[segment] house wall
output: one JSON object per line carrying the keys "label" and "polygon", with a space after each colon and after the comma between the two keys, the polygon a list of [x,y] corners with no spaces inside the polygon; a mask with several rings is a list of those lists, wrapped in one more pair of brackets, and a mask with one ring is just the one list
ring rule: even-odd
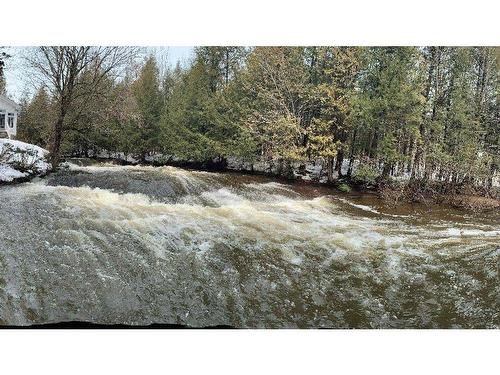
{"label": "house wall", "polygon": [[[6,132],[8,138],[15,139],[17,132],[17,127],[18,111],[16,105],[10,100],[0,96],[0,136],[3,135],[4,137]],[[9,121],[13,121],[10,125]],[[9,120],[10,117],[13,120]]]}

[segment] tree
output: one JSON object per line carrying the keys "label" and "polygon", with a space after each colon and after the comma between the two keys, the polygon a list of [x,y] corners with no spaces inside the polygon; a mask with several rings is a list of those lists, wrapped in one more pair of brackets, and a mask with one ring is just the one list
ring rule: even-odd
{"label": "tree", "polygon": [[54,107],[46,90],[42,87],[35,94],[31,101],[27,99],[23,99],[20,106],[21,108],[18,121],[18,138],[25,142],[35,144],[45,148],[48,146],[51,138],[50,130],[50,126],[53,121],[54,113]]}
{"label": "tree", "polygon": [[500,67],[500,48],[496,47],[476,47],[473,51],[473,61],[476,84],[475,92],[476,114],[476,118],[480,125],[479,136],[480,148],[482,167],[485,169],[482,176],[475,175],[476,178],[481,178],[485,185],[491,188],[493,184],[493,178],[500,169],[500,105],[499,101],[500,97],[500,81],[499,77]]}
{"label": "tree", "polygon": [[[41,71],[50,91],[38,92],[31,102],[23,100],[20,123],[27,122],[25,129],[19,131],[24,139],[44,143],[50,134],[49,148],[64,153],[88,153],[94,151],[122,152],[145,160],[148,154],[154,153],[187,161],[223,163],[232,156],[248,161],[264,160],[281,174],[290,174],[292,162],[319,161],[326,166],[329,182],[335,178],[335,171],[343,178],[344,159],[348,159],[347,178],[351,177],[355,166],[360,172],[353,177],[362,181],[361,174],[368,176],[371,184],[376,177],[406,176],[425,184],[431,180],[441,181],[447,186],[469,184],[491,187],[500,167],[499,54],[497,47],[255,47],[199,47],[190,66],[169,69],[160,77],[155,59],[151,56],[142,65],[135,59],[128,64],[126,78],[118,81],[113,71],[121,65],[113,58],[106,64],[84,47],[55,47],[36,50],[43,64],[35,65]],[[56,125],[41,136],[39,123],[46,121]],[[35,118],[46,106],[51,117]],[[57,128],[63,141],[57,141]]]}
{"label": "tree", "polygon": [[361,154],[370,158],[377,158],[383,168],[382,177],[387,178],[396,168],[403,169],[411,169],[411,156],[415,149],[415,138],[417,137],[424,103],[422,92],[421,56],[417,48],[409,47],[393,47],[385,48],[375,47],[366,49],[362,70],[360,73],[359,92],[356,102],[355,115],[357,126],[357,131],[362,134],[358,137],[361,147]]}
{"label": "tree", "polygon": [[[39,73],[50,90],[56,106],[56,116],[53,126],[53,137],[49,147],[52,166],[57,167],[60,157],[61,144],[65,136],[67,125],[67,116],[70,111],[78,111],[78,107],[93,95],[99,95],[98,89],[99,85],[104,78],[114,73],[134,55],[135,50],[130,48],[118,47],[59,46],[61,47],[37,47],[28,59],[31,66]],[[81,79],[85,72],[88,79]]]}
{"label": "tree", "polygon": [[[360,49],[353,47],[308,47],[306,51],[306,60],[309,67],[310,83],[307,92],[309,106],[308,113],[302,124],[306,127],[306,134],[307,154],[309,158],[319,158],[327,162],[328,181],[332,181],[334,169],[338,171],[338,175],[342,177],[342,166],[344,158],[349,146],[348,140],[352,131],[352,124],[350,120],[359,68],[359,57]],[[354,133],[352,137],[355,141],[356,137]]]}
{"label": "tree", "polygon": [[5,67],[5,62],[8,58],[12,57],[0,48],[0,94],[1,94],[5,95],[6,91],[6,83],[4,71]]}
{"label": "tree", "polygon": [[[101,150],[114,151],[114,140],[110,138],[110,130],[109,113],[113,104],[116,83],[112,77],[104,77],[96,87],[94,94],[86,96],[84,100],[78,99],[72,109],[68,113],[66,118],[67,126],[65,130],[66,135],[61,146],[61,152],[64,154],[72,154],[89,156],[91,151],[94,156]],[[86,71],[82,74],[81,81],[87,81],[92,79],[90,72]]]}
{"label": "tree", "polygon": [[242,77],[242,86],[248,99],[247,104],[249,108],[247,117],[241,120],[243,124],[255,138],[260,148],[260,155],[266,159],[277,161],[280,165],[294,159],[300,159],[304,157],[304,135],[303,120],[307,113],[308,108],[306,100],[303,100],[304,94],[308,80],[308,76],[303,57],[303,49],[295,47],[257,47],[250,55],[247,62],[247,67]]}
{"label": "tree", "polygon": [[203,69],[208,85],[209,90],[213,93],[220,90],[231,81],[241,68],[243,60],[247,53],[246,48],[242,47],[226,46],[228,47],[198,47],[195,51],[196,61],[195,66]]}
{"label": "tree", "polygon": [[140,119],[138,128],[140,135],[136,151],[142,161],[146,160],[146,155],[151,152],[158,151],[159,145],[159,139],[160,131],[159,124],[163,103],[163,96],[160,90],[160,85],[158,69],[154,57],[149,57],[142,68],[139,77],[132,85],[132,91],[137,104],[137,108],[140,115]]}
{"label": "tree", "polygon": [[216,159],[222,162],[225,157],[231,155],[248,154],[248,137],[241,137],[241,128],[238,123],[241,116],[240,95],[238,76],[243,64],[245,53],[245,49],[241,47],[200,47],[195,50],[195,58],[192,66],[184,71],[178,67],[165,78],[165,92],[166,102],[162,117],[163,147],[164,152],[170,155],[197,161],[212,161]]}

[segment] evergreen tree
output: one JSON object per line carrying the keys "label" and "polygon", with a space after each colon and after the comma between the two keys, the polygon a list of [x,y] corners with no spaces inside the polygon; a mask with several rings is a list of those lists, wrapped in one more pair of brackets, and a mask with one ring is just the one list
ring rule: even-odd
{"label": "evergreen tree", "polygon": [[[439,181],[446,185],[471,185],[491,187],[500,169],[499,49],[490,47],[255,47],[198,47],[191,65],[167,70],[161,80],[154,57],[150,57],[138,69],[133,61],[123,81],[99,71],[97,61],[88,61],[75,79],[70,106],[61,107],[61,92],[40,90],[30,101],[23,100],[18,134],[22,139],[45,146],[53,133],[45,123],[61,121],[61,109],[64,109],[62,153],[88,154],[105,151],[133,155],[144,161],[150,153],[187,161],[224,163],[227,158],[236,157],[244,161],[268,161],[287,175],[292,162],[320,161],[325,165],[329,180],[343,176],[347,159],[347,176],[362,182],[364,175],[372,184],[376,177],[406,176],[423,186],[430,181]],[[79,91],[90,86],[91,93]],[[93,78],[97,71],[100,77],[97,82]]]}
{"label": "evergreen tree", "polygon": [[250,54],[247,64],[247,68],[242,78],[242,86],[248,99],[247,103],[250,107],[247,118],[242,119],[243,125],[253,134],[260,148],[260,155],[269,160],[285,161],[304,158],[304,129],[301,123],[308,109],[306,102],[303,98],[308,80],[308,75],[303,60],[303,49],[294,47],[258,47]]}
{"label": "evergreen tree", "polygon": [[201,47],[196,50],[195,62],[188,71],[182,72],[178,66],[173,74],[167,77],[169,90],[162,120],[164,151],[177,156],[200,161],[217,159],[221,160],[226,156],[231,154],[236,155],[235,146],[239,144],[237,140],[239,136],[237,109],[237,104],[233,99],[236,92],[233,87],[229,87],[236,78],[242,65],[245,54],[245,49],[241,47]]}
{"label": "evergreen tree", "polygon": [[[338,175],[341,176],[344,157],[349,147],[348,139],[352,131],[351,112],[355,95],[355,89],[359,66],[359,48],[345,47],[311,47],[306,49],[306,60],[309,67],[310,82],[308,90],[309,103],[309,110],[305,120],[307,154],[309,158],[319,158],[327,162],[328,179],[332,181],[334,169],[338,171]],[[332,163],[336,157],[336,164]]]}
{"label": "evergreen tree", "polygon": [[140,136],[139,141],[136,146],[136,152],[140,159],[144,161],[149,153],[155,152],[159,150],[160,119],[163,103],[163,96],[160,90],[159,74],[154,56],[147,59],[141,71],[139,77],[132,85],[132,90],[137,104],[137,108],[140,115],[140,119],[138,128]]}
{"label": "evergreen tree", "polygon": [[359,137],[361,144],[361,154],[370,158],[377,158],[383,167],[382,177],[387,178],[394,168],[404,169],[410,165],[411,156],[414,151],[415,138],[418,134],[424,102],[422,86],[423,82],[420,67],[421,63],[418,49],[411,47],[393,47],[385,48],[376,47],[367,49],[360,78],[360,89],[359,96],[356,101],[356,114],[357,130],[363,134]]}
{"label": "evergreen tree", "polygon": [[17,136],[19,140],[46,148],[48,147],[51,137],[51,124],[54,118],[54,109],[47,91],[42,86],[36,93],[30,102],[26,97],[21,102],[17,128],[18,128]]}

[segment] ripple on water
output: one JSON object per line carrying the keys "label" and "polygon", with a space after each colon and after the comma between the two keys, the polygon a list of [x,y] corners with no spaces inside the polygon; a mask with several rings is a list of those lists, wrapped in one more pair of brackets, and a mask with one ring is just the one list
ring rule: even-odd
{"label": "ripple on water", "polygon": [[187,171],[170,167],[122,167],[107,165],[86,167],[72,166],[41,181],[0,189],[0,225],[3,229],[0,251],[0,320],[6,324],[76,320],[124,324],[176,323],[200,326],[219,324],[250,327],[498,327],[498,274],[500,231],[498,222],[475,221],[474,216],[451,222],[441,218],[438,210],[427,215],[425,222],[405,213],[388,212],[372,198],[337,197],[329,190],[273,182],[266,178]]}

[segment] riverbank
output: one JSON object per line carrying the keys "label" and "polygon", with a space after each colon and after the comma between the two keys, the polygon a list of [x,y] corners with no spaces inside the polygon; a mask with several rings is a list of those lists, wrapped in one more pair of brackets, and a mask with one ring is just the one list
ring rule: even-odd
{"label": "riverbank", "polygon": [[488,189],[475,187],[471,185],[463,184],[447,184],[437,181],[416,181],[403,182],[399,181],[391,181],[378,185],[376,188],[379,195],[387,204],[394,205],[402,203],[416,203],[423,204],[428,206],[438,204],[471,211],[486,211],[500,208],[500,194],[498,190],[494,188]]}
{"label": "riverbank", "polygon": [[[376,194],[389,206],[412,203],[419,203],[429,206],[437,204],[472,211],[486,211],[500,208],[500,192],[498,188],[482,189],[467,185],[449,185],[436,181],[410,181],[406,179],[391,179],[383,183],[375,180],[371,183],[361,183],[354,178],[340,177],[336,170],[333,181],[328,181],[322,161],[298,162],[291,162],[284,168],[283,164],[277,163],[260,161],[255,163],[243,162],[235,158],[231,158],[221,161],[195,162],[172,158],[168,159],[151,157],[142,163],[135,159],[118,154],[103,153],[94,157],[84,158],[69,158],[73,160],[88,160],[103,162],[111,162],[121,165],[131,165],[170,166],[192,170],[268,176],[282,181],[331,187],[342,192],[356,191],[354,192]],[[348,164],[344,163],[341,168],[342,176],[347,174]]]}

